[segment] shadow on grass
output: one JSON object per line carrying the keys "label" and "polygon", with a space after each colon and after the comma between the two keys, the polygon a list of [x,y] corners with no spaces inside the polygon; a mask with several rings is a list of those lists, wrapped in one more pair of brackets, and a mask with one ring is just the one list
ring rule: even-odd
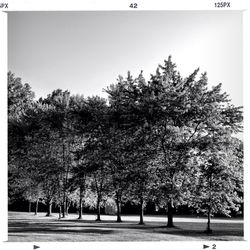
{"label": "shadow on grass", "polygon": [[204,238],[212,236],[243,236],[243,224],[238,223],[230,224],[225,227],[225,224],[221,223],[217,223],[213,225],[213,230],[212,234],[208,234],[204,232],[206,224],[202,223],[195,223],[195,226],[191,223],[183,222],[179,222],[175,224],[175,227],[171,228],[167,227],[165,223],[153,222],[149,222],[143,225],[140,225],[137,223],[126,222],[118,223],[114,221],[99,221],[101,222],[82,220],[59,220],[55,218],[48,221],[44,221],[43,219],[34,220],[28,219],[18,220],[14,219],[9,221],[9,233],[28,233],[26,234],[36,233],[51,234],[49,233],[58,234],[66,233],[89,234],[115,234],[122,230],[128,230],[132,232],[142,232],[152,234],[178,235],[180,236]]}
{"label": "shadow on grass", "polygon": [[116,233],[112,230],[98,229],[94,229],[88,228],[84,229],[84,228],[80,230],[78,229],[72,230],[74,229],[59,229],[61,228],[56,229],[49,227],[38,228],[36,227],[31,227],[33,228],[29,228],[15,229],[16,230],[11,229],[10,228],[9,233],[33,233],[52,234],[50,233],[57,234],[73,233],[82,234],[112,234]]}

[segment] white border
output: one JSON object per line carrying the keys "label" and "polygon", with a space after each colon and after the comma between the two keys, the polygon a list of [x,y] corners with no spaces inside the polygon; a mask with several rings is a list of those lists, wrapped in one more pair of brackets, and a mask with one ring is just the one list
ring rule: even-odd
{"label": "white border", "polygon": [[[248,0],[224,0],[220,1],[212,0],[60,0],[56,1],[48,0],[11,0],[7,1],[1,1],[9,3],[8,11],[37,11],[35,10],[43,11],[47,10],[56,11],[60,11],[67,10],[65,11],[88,10],[130,10],[134,11],[147,10],[215,10],[214,3],[217,2],[230,2],[230,8],[217,8],[218,11],[223,10],[242,10],[247,8]],[[132,3],[138,3],[138,9],[132,9],[128,6]]]}
{"label": "white border", "polygon": [[[242,250],[249,249],[250,230],[249,225],[249,180],[249,172],[248,168],[250,164],[249,158],[250,154],[249,140],[250,136],[249,131],[250,119],[249,115],[250,103],[249,99],[250,89],[250,78],[248,73],[249,69],[249,46],[250,42],[249,35],[250,29],[249,0],[244,0],[222,1],[231,3],[231,9],[215,9],[214,3],[221,1],[206,0],[66,0],[57,1],[47,0],[8,0],[0,2],[8,3],[8,9],[2,9],[2,11],[61,11],[100,10],[104,11],[109,10],[126,10],[133,11],[156,10],[229,10],[244,10],[243,18],[244,40],[243,48],[244,64],[243,70],[244,80],[243,86],[244,90],[244,152],[245,158],[244,162],[245,194],[245,208],[244,231],[246,241],[234,242],[207,241],[201,242],[132,242],[134,243],[126,242],[86,242],[76,243],[62,242],[58,243],[54,242],[47,243],[43,242],[15,243],[5,242],[7,239],[7,177],[7,97],[7,24],[7,13],[0,12],[0,85],[0,118],[1,168],[0,181],[1,185],[0,194],[0,210],[1,214],[0,223],[0,249],[33,249],[33,245],[39,246],[43,249],[66,249],[73,247],[80,249],[117,249],[122,250],[127,248],[160,249],[201,250],[204,244],[210,246],[209,250],[211,249],[212,244],[216,244],[216,249],[235,249],[240,247]],[[129,8],[130,3],[137,3],[139,8],[135,9]]]}
{"label": "white border", "polygon": [[243,95],[244,117],[244,173],[244,196],[245,194],[244,203],[244,225],[245,239],[249,241],[250,239],[250,214],[246,211],[250,211],[249,202],[249,187],[250,189],[249,182],[249,178],[250,172],[248,167],[250,163],[250,134],[249,126],[250,124],[250,101],[248,93],[250,93],[250,89],[249,82],[250,81],[249,72],[250,59],[249,55],[250,49],[249,51],[250,39],[250,19],[249,8],[243,12]]}
{"label": "white border", "polygon": [[0,184],[0,210],[2,213],[0,227],[1,240],[7,241],[7,230],[6,226],[8,225],[7,199],[8,195],[7,194],[7,161],[7,13],[0,13],[0,32],[1,36],[0,43],[0,118],[1,116],[0,123],[0,156],[1,161]]}

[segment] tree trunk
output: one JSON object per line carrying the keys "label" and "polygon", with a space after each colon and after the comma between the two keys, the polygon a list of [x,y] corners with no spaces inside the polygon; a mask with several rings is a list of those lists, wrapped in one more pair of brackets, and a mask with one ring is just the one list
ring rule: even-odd
{"label": "tree trunk", "polygon": [[51,216],[52,214],[52,201],[51,200],[47,202],[47,212],[46,216]]}
{"label": "tree trunk", "polygon": [[[65,218],[66,216],[66,176],[64,177],[63,175],[63,201],[62,214],[62,218]],[[65,171],[65,149],[64,138],[64,134],[63,137],[63,143],[62,147],[63,153],[62,151],[63,155],[62,153],[63,164],[63,168]]]}
{"label": "tree trunk", "polygon": [[59,219],[63,218],[62,217],[62,206],[63,205],[59,204]]}
{"label": "tree trunk", "polygon": [[206,232],[208,233],[212,233],[211,226],[211,221],[210,223],[211,217],[211,211],[210,206],[208,210],[208,215],[207,228]]}
{"label": "tree trunk", "polygon": [[31,201],[29,201],[29,205],[28,210],[29,214],[31,211]]}
{"label": "tree trunk", "polygon": [[66,214],[65,212],[66,216],[68,216],[69,204],[70,204],[68,200],[68,198],[66,198]]}
{"label": "tree trunk", "polygon": [[36,200],[35,214],[36,216],[38,212],[39,199]]}
{"label": "tree trunk", "polygon": [[139,224],[142,224],[140,225],[144,224],[143,218],[144,212],[143,198],[141,196],[140,203],[140,220]]}
{"label": "tree trunk", "polygon": [[206,232],[208,233],[212,233],[211,226],[210,228],[211,213],[211,206],[212,202],[211,204],[212,197],[211,193],[212,185],[212,172],[211,175],[209,177],[209,187],[210,185],[209,200],[208,213],[207,217],[208,217],[207,225],[207,229]]}
{"label": "tree trunk", "polygon": [[120,198],[117,192],[116,198],[117,212],[117,222],[122,222],[121,217],[121,205]]}
{"label": "tree trunk", "polygon": [[167,227],[174,227],[173,220],[173,208],[172,203],[170,200],[167,204],[168,208],[168,220]]}
{"label": "tree trunk", "polygon": [[100,214],[100,199],[98,195],[97,202],[97,217],[96,221],[101,221]]}
{"label": "tree trunk", "polygon": [[66,216],[66,206],[65,195],[63,198],[62,211],[62,218],[65,218]]}
{"label": "tree trunk", "polygon": [[78,219],[82,219],[82,196],[80,193],[79,207],[79,215]]}
{"label": "tree trunk", "polygon": [[83,205],[83,192],[84,188],[81,186],[80,185],[80,190],[79,205],[79,218],[77,219],[82,219],[82,215],[83,211],[82,213]]}

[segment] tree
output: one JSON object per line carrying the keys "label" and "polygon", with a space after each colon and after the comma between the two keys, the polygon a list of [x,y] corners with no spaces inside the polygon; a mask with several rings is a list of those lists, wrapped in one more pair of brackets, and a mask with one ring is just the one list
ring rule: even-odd
{"label": "tree", "polygon": [[28,163],[26,155],[27,151],[27,144],[25,139],[28,134],[27,126],[22,122],[21,117],[31,105],[33,105],[34,92],[30,88],[29,84],[22,84],[21,78],[17,77],[12,73],[8,71],[8,168],[9,182],[8,180],[9,197],[12,196],[27,198],[31,196],[26,192],[26,188],[30,186],[28,179],[26,174],[28,173],[25,168],[25,163]]}
{"label": "tree", "polygon": [[[108,142],[110,152],[109,153],[109,164],[111,180],[113,186],[115,198],[117,206],[117,222],[121,221],[120,213],[122,200],[126,201],[132,193],[136,201],[139,199],[141,206],[141,223],[143,223],[143,211],[144,203],[143,198],[145,189],[144,188],[147,178],[146,169],[146,163],[149,157],[149,149],[147,149],[146,136],[149,137],[149,130],[145,127],[146,119],[139,105],[139,100],[140,90],[138,87],[138,82],[146,83],[141,73],[138,78],[134,79],[128,71],[127,79],[123,79],[120,75],[116,85],[111,85],[105,90],[109,94],[110,112],[110,127],[109,144]],[[135,188],[135,181],[138,181],[141,190],[139,193],[141,194],[139,198],[135,195],[133,188]],[[141,171],[141,167],[145,167],[144,171]]]}
{"label": "tree", "polygon": [[33,100],[35,96],[34,92],[32,91],[30,86],[26,83],[23,85],[20,77],[16,77],[13,73],[9,71],[8,74],[8,114],[10,119],[13,115],[16,116],[20,115],[27,108],[33,103]]}
{"label": "tree", "polygon": [[242,194],[243,188],[243,175],[242,152],[241,142],[237,139],[226,136],[223,138],[214,136],[210,145],[195,158],[196,165],[196,169],[193,170],[193,178],[196,184],[191,186],[193,190],[192,195],[191,204],[198,209],[197,211],[207,215],[208,220],[206,232],[210,233],[212,232],[210,224],[211,218],[214,214],[219,213],[230,217],[230,214],[233,210],[238,211],[243,200]]}
{"label": "tree", "polygon": [[[105,159],[106,159],[106,137],[105,137],[107,130],[107,109],[106,102],[104,99],[97,97],[87,98],[86,101],[83,97],[76,96],[72,102],[72,113],[75,117],[75,128],[79,131],[77,136],[82,138],[82,147],[74,152],[76,159],[80,163],[76,169],[75,175],[76,179],[79,178],[83,181],[79,182],[80,188],[80,207],[82,203],[84,185],[87,176],[88,177],[92,191],[96,192],[96,197],[97,201],[95,202],[97,213],[97,221],[101,220],[100,215],[100,209],[102,202],[104,193],[106,192],[107,175]],[[79,218],[81,218],[80,214]]]}
{"label": "tree", "polygon": [[54,112],[53,107],[48,105],[37,102],[32,105],[21,117],[22,124],[25,124],[28,135],[23,139],[27,146],[25,154],[26,160],[26,169],[29,173],[30,179],[38,185],[39,183],[43,190],[43,198],[44,198],[48,208],[47,215],[51,215],[51,209],[53,200],[57,194],[58,190],[59,177],[63,170],[60,163],[60,147],[58,147],[59,137],[59,133],[53,128],[53,124],[51,123],[49,118],[52,112]]}
{"label": "tree", "polygon": [[48,114],[47,118],[52,127],[59,135],[58,139],[61,141],[58,144],[62,146],[61,153],[61,159],[63,170],[62,174],[60,176],[62,179],[62,183],[61,181],[63,191],[62,202],[62,215],[63,219],[67,214],[68,208],[68,197],[67,199],[68,194],[69,182],[71,168],[72,156],[70,152],[73,145],[72,130],[72,123],[69,117],[69,112],[70,92],[66,90],[67,91],[62,91],[61,89],[57,89],[50,94],[44,99],[40,98],[38,102],[49,105],[53,107]]}
{"label": "tree", "polygon": [[149,83],[141,86],[143,95],[140,101],[147,111],[147,120],[153,127],[152,131],[158,139],[158,163],[159,184],[165,196],[168,213],[168,226],[173,227],[173,207],[187,201],[182,200],[183,195],[186,191],[185,178],[183,178],[189,171],[188,163],[194,152],[203,146],[209,134],[221,128],[231,133],[237,133],[241,130],[242,114],[241,107],[235,107],[231,105],[227,94],[221,92],[221,83],[210,90],[207,88],[208,80],[206,74],[202,74],[198,81],[195,80],[198,72],[198,68],[188,77],[183,79],[176,70],[176,65],[172,63],[170,56],[167,61],[164,62],[164,66],[159,66],[155,75],[152,75]]}
{"label": "tree", "polygon": [[[152,128],[147,119],[147,110],[145,111],[144,103],[140,101],[143,97],[143,87],[147,84],[141,72],[134,80],[129,71],[126,79],[119,77],[117,85],[112,85],[107,90],[111,104],[113,107],[113,122],[118,128],[118,121],[119,123],[119,129],[124,136],[120,141],[120,151],[124,153],[125,162],[123,163],[128,166],[127,170],[124,168],[128,175],[126,179],[127,185],[126,191],[129,200],[140,205],[140,224],[143,224],[143,213],[146,203],[150,197],[151,184],[154,182],[150,161],[152,161],[157,153],[155,149],[155,138],[152,132]],[[121,170],[121,176],[124,177]],[[123,139],[125,143],[122,145]],[[120,161],[121,157],[117,157]],[[119,115],[117,120],[117,115]]]}

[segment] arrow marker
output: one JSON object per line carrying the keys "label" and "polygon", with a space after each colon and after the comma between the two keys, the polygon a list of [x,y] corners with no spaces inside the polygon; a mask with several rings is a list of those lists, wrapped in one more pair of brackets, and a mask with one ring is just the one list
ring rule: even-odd
{"label": "arrow marker", "polygon": [[34,245],[33,248],[34,249],[41,248],[38,246]]}
{"label": "arrow marker", "polygon": [[203,249],[209,248],[209,246],[205,245],[203,245]]}

